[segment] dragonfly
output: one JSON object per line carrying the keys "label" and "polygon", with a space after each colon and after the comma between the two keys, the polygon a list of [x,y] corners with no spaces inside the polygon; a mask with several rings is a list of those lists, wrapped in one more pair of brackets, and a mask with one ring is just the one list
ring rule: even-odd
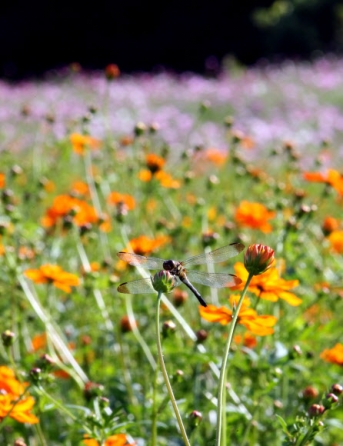
{"label": "dragonfly", "polygon": [[[246,247],[241,243],[232,243],[210,252],[191,257],[184,261],[170,260],[166,260],[155,257],[147,257],[133,253],[127,252],[120,252],[116,254],[120,259],[133,266],[141,266],[146,269],[151,270],[156,269],[169,271],[174,277],[176,287],[182,283],[190,289],[202,306],[206,307],[207,305],[198,290],[193,286],[192,282],[215,288],[232,287],[239,285],[243,281],[233,274],[201,272],[187,269],[190,266],[221,262],[233,257],[242,251]],[[156,292],[153,287],[152,281],[152,277],[121,283],[117,289],[120,293],[131,294],[143,294]]]}

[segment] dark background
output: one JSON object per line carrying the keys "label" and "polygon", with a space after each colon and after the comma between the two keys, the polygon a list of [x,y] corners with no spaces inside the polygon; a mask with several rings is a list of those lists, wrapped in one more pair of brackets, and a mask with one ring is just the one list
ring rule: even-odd
{"label": "dark background", "polygon": [[198,72],[217,71],[216,60],[220,63],[224,56],[229,55],[241,63],[249,65],[263,58],[273,61],[285,58],[311,58],[328,51],[341,53],[343,47],[342,26],[343,11],[342,0],[197,0],[152,1],[124,0],[97,0],[91,3],[75,1],[44,1],[0,0],[0,78],[15,79],[42,75],[49,70],[66,66],[73,62],[79,62],[84,69],[103,69],[108,63],[117,63],[122,72],[155,71],[162,68],[177,71],[189,70]]}

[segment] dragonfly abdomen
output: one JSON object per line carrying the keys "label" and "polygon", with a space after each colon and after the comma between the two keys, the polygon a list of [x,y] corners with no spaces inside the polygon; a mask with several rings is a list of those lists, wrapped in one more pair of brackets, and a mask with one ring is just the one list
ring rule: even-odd
{"label": "dragonfly abdomen", "polygon": [[195,287],[190,283],[186,277],[179,276],[180,280],[191,290],[198,300],[202,306],[207,307],[207,303],[204,300],[201,295]]}

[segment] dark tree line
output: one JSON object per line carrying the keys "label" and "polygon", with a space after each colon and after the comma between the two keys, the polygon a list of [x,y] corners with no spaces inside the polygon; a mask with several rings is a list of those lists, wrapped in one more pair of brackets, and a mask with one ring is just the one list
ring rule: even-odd
{"label": "dark tree line", "polygon": [[91,3],[77,0],[43,1],[3,0],[0,4],[0,76],[14,79],[43,73],[47,70],[68,65],[73,62],[79,62],[84,68],[102,68],[110,63],[117,63],[123,72],[156,70],[163,67],[177,71],[189,70],[203,72],[206,68],[206,61],[210,57],[207,69],[215,70],[215,59],[219,61],[226,55],[231,55],[244,64],[251,64],[264,57],[311,57],[314,51],[340,50],[342,46],[339,18],[343,16],[342,0],[191,0],[156,1],[152,0],[98,0]]}

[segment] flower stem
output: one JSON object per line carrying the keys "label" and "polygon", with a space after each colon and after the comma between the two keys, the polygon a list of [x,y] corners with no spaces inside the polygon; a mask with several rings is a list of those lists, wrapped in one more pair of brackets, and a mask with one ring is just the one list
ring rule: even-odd
{"label": "flower stem", "polygon": [[156,327],[157,341],[158,355],[161,368],[164,379],[168,392],[174,411],[181,433],[183,439],[186,446],[190,446],[190,442],[189,442],[185,428],[183,424],[182,420],[173,392],[165,365],[162,350],[160,332],[159,324],[160,302],[162,293],[158,292],[156,311]]}
{"label": "flower stem", "polygon": [[226,425],[225,418],[226,420],[225,400],[225,396],[226,389],[225,385],[227,372],[227,363],[230,349],[236,324],[238,319],[239,313],[247,290],[251,280],[253,276],[250,272],[241,296],[237,306],[234,312],[226,345],[221,368],[220,375],[218,392],[217,413],[216,441],[215,446],[225,446],[226,442]]}

